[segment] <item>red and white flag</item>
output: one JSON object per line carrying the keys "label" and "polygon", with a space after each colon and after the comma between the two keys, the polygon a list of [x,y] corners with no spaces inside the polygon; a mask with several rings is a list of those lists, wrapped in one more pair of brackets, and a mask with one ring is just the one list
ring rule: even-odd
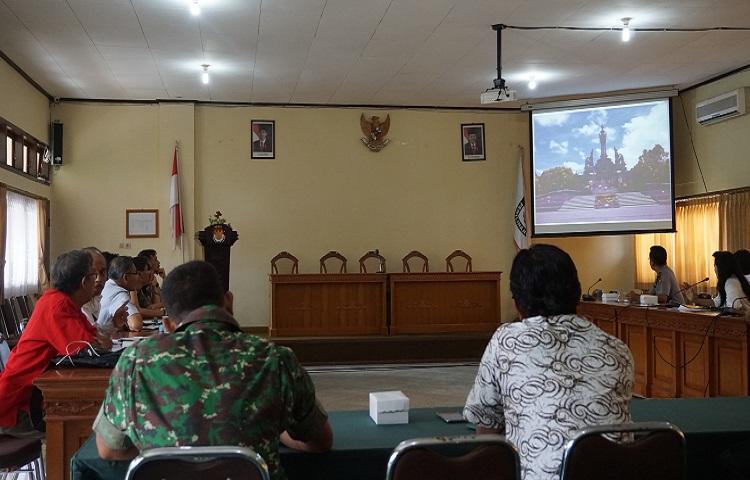
{"label": "red and white flag", "polygon": [[178,160],[178,155],[177,146],[175,146],[171,173],[170,196],[170,208],[171,228],[172,238],[174,242],[173,248],[175,248],[180,245],[181,239],[183,232],[183,225],[181,213],[179,193]]}

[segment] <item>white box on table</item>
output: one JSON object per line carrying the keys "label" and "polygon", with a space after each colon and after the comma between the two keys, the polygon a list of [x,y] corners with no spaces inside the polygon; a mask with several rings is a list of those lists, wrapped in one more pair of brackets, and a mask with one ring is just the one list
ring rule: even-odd
{"label": "white box on table", "polygon": [[370,416],[376,424],[380,425],[395,424],[408,424],[409,400],[407,396],[401,391],[387,391],[385,392],[371,392],[369,395]]}

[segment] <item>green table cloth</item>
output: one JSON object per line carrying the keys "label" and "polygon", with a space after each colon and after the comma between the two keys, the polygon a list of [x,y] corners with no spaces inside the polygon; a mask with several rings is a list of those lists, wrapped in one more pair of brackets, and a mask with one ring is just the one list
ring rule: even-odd
{"label": "green table cloth", "polygon": [[[281,460],[290,480],[299,479],[384,479],[388,459],[394,447],[403,440],[421,437],[473,434],[469,424],[447,424],[436,416],[436,412],[461,411],[460,407],[417,409],[410,410],[410,423],[405,425],[375,425],[366,411],[344,411],[330,412],[330,419],[334,432],[334,446],[331,452],[324,454],[309,454],[282,448]],[[634,400],[631,404],[633,421],[668,421],[678,426],[685,434],[687,441],[689,478],[712,478],[716,473],[716,456],[730,445],[750,438],[750,397],[650,400]],[[84,444],[72,459],[71,475],[73,480],[122,480],[129,462],[107,462],[98,457],[92,436]]]}

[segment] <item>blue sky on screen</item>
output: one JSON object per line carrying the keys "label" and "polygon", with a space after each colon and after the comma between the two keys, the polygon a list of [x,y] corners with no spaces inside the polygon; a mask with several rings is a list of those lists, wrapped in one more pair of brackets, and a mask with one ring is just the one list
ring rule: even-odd
{"label": "blue sky on screen", "polygon": [[660,143],[666,152],[670,150],[669,100],[657,100],[633,104],[562,110],[550,112],[533,112],[533,141],[534,167],[538,173],[553,167],[566,166],[580,174],[583,170],[586,158],[594,149],[594,161],[600,157],[599,131],[602,125],[607,133],[607,154],[614,161],[614,147],[624,156],[625,163],[629,169],[633,167],[644,149],[650,149]]}

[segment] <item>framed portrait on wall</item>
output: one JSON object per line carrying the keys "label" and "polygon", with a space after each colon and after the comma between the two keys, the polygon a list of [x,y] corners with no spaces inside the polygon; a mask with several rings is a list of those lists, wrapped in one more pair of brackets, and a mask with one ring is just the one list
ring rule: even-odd
{"label": "framed portrait on wall", "polygon": [[251,120],[251,159],[275,159],[275,122],[271,120]]}
{"label": "framed portrait on wall", "polygon": [[484,125],[483,123],[478,123],[474,124],[461,124],[462,160],[465,161],[475,161],[486,160]]}

